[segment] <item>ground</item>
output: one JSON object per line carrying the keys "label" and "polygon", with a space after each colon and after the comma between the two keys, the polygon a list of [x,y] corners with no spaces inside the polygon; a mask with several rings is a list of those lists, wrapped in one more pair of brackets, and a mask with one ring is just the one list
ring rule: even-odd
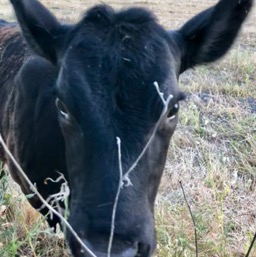
{"label": "ground", "polygon": [[[161,257],[182,256],[195,256],[194,227],[180,185],[181,181],[196,222],[198,235],[199,257],[240,257],[245,255],[256,229],[256,84],[256,7],[254,9],[233,49],[224,59],[213,65],[201,67],[188,71],[181,76],[180,83],[182,89],[187,92],[189,96],[186,102],[182,104],[180,112],[180,121],[176,132],[171,142],[166,167],[156,205],[156,217],[158,241],[156,256]],[[64,244],[61,233],[53,235],[42,222],[42,218],[29,208],[24,199],[20,197],[17,187],[13,185],[8,177],[1,181],[1,188],[7,189],[5,194],[0,193],[0,256],[6,257],[13,256],[55,257],[69,256]],[[175,29],[182,25],[188,18],[216,2],[212,0],[192,0],[188,1],[168,0],[135,1],[131,0],[104,1],[116,8],[121,8],[131,6],[145,6],[154,12],[165,27]],[[99,2],[93,0],[87,1],[81,0],[61,1],[45,0],[41,1],[52,10],[61,20],[71,22],[77,20],[81,11]],[[15,20],[7,0],[0,0],[0,19]],[[256,246],[250,256],[256,256]]]}

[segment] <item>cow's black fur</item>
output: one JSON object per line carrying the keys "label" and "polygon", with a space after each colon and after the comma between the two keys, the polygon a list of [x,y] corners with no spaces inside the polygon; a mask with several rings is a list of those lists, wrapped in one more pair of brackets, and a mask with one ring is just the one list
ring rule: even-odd
{"label": "cow's black fur", "polygon": [[[154,216],[154,202],[165,162],[169,142],[177,123],[177,103],[184,98],[177,85],[179,74],[190,67],[214,61],[224,55],[233,42],[252,4],[253,0],[222,0],[215,6],[199,14],[177,31],[167,31],[159,25],[153,14],[141,8],[132,8],[117,12],[104,4],[88,10],[80,22],[74,25],[63,25],[44,7],[37,0],[11,0],[24,37],[29,49],[25,45],[16,26],[0,21],[0,113],[1,119],[0,130],[8,146],[31,180],[45,198],[59,191],[60,183],[52,183],[47,178],[56,179],[61,171],[68,180],[71,189],[69,221],[86,244],[100,257],[106,256],[111,221],[112,209],[119,181],[119,168],[116,136],[121,138],[123,172],[127,171],[140,153],[148,140],[161,114],[163,106],[154,86],[157,81],[165,99],[170,93],[173,97],[169,105],[169,112],[162,120],[154,139],[140,162],[131,174],[130,179],[133,185],[122,189],[116,215],[115,233],[111,257],[120,257],[151,256],[155,247]],[[4,152],[0,149],[1,158],[8,163],[11,174],[21,187],[25,194],[30,194],[31,190]],[[69,232],[67,238],[74,256],[87,256]],[[41,205],[36,196],[29,199],[31,205],[38,209]],[[55,226],[59,219],[48,219],[50,226]],[[46,216],[47,209],[40,210]]]}

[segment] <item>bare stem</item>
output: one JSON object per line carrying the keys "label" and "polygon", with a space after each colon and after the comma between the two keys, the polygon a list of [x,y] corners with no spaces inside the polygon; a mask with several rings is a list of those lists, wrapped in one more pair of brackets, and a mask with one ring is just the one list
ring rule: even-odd
{"label": "bare stem", "polygon": [[108,257],[112,256],[111,255],[111,252],[113,241],[115,226],[116,208],[117,210],[118,201],[120,196],[121,190],[123,186],[123,173],[121,156],[121,141],[119,137],[115,138],[117,139],[118,155],[119,169],[119,182],[118,189],[116,194],[115,201],[113,207],[112,213],[111,230],[109,241],[108,250]]}
{"label": "bare stem", "polygon": [[168,107],[169,103],[173,97],[173,95],[169,95],[165,101],[162,91],[161,93],[157,82],[154,82],[154,85],[159,96],[162,102],[164,107],[160,116],[157,122],[149,139],[145,146],[138,157],[125,174],[124,173],[123,181],[126,182],[125,186],[131,186],[132,184],[129,178],[130,173],[132,172],[144,155],[150,145],[151,144],[160,125],[164,116],[165,116],[168,111]]}
{"label": "bare stem", "polygon": [[252,241],[248,251],[245,257],[249,257],[249,256],[254,245],[256,240],[256,234],[255,232],[254,237]]}
{"label": "bare stem", "polygon": [[173,97],[172,95],[169,95],[165,101],[164,97],[164,93],[160,92],[159,86],[157,82],[154,82],[154,85],[159,96],[162,102],[164,107],[162,112],[158,120],[148,141],[136,160],[135,161],[125,174],[123,175],[121,147],[121,139],[118,137],[116,138],[117,142],[118,152],[119,174],[119,183],[113,207],[112,214],[111,228],[109,241],[108,248],[108,257],[111,257],[111,251],[115,229],[115,222],[116,212],[117,206],[121,191],[124,185],[127,186],[132,186],[132,183],[129,177],[130,174],[138,164],[139,162],[142,158],[150,145],[151,144],[160,125],[164,116],[165,116],[168,111],[168,107],[170,102]]}
{"label": "bare stem", "polygon": [[142,158],[150,145],[151,144],[160,125],[164,116],[165,116],[168,111],[168,107],[170,102],[173,97],[172,95],[169,95],[165,101],[164,96],[164,94],[160,91],[159,86],[157,82],[154,82],[154,85],[159,96],[164,106],[161,114],[156,124],[150,137],[145,146],[135,161],[124,175],[123,174],[121,155],[121,140],[118,136],[117,139],[118,153],[119,169],[120,175],[119,180],[119,184],[116,195],[113,207],[112,214],[111,229],[108,248],[108,257],[111,257],[111,250],[113,242],[113,239],[115,227],[115,223],[116,211],[121,191],[124,185],[127,186],[132,186],[132,183],[129,177],[130,174],[138,164],[139,162]]}
{"label": "bare stem", "polygon": [[187,200],[184,188],[183,189],[182,181],[179,181],[184,197],[185,200],[189,210],[194,226],[194,231],[195,241],[196,253],[196,257],[200,256],[198,254],[198,244],[197,233],[197,229],[195,219],[190,206]]}
{"label": "bare stem", "polygon": [[0,142],[2,145],[5,151],[11,160],[30,187],[31,190],[36,194],[39,199],[49,210],[51,212],[57,216],[65,225],[67,228],[80,244],[85,251],[88,252],[89,255],[93,257],[97,257],[83,242],[76,232],[74,230],[68,221],[47,202],[38,191],[36,188],[27,176],[8,148],[3,139],[1,133],[0,136]]}

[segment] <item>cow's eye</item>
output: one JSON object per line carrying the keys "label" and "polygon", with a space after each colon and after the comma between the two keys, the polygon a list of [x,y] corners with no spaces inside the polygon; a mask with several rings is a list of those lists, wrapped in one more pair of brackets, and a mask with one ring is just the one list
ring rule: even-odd
{"label": "cow's eye", "polygon": [[173,105],[169,111],[168,115],[167,116],[168,120],[171,120],[175,118],[177,113],[178,113],[179,109],[179,103],[177,103]]}
{"label": "cow's eye", "polygon": [[55,104],[58,110],[62,117],[64,117],[66,119],[70,118],[69,117],[68,109],[67,108],[65,104],[58,98],[57,98],[55,102]]}

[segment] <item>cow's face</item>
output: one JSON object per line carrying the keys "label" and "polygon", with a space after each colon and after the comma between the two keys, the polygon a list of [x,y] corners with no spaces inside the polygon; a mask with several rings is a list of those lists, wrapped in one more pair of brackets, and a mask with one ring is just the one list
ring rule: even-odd
{"label": "cow's face", "polygon": [[[177,72],[179,64],[174,57],[168,41],[168,34],[160,27],[149,13],[141,10],[134,9],[117,14],[111,9],[101,6],[91,10],[79,24],[71,30],[67,42],[67,46],[59,64],[61,68],[57,82],[57,98],[56,103],[59,113],[59,120],[65,140],[67,165],[71,190],[70,223],[79,234],[97,255],[107,252],[110,233],[113,209],[120,180],[120,164],[124,176],[136,161],[152,136],[152,141],[136,166],[123,181],[124,185],[121,190],[116,211],[114,237],[112,253],[119,257],[130,248],[131,256],[138,254],[149,257],[155,247],[154,216],[154,202],[165,162],[169,141],[176,127],[179,102],[183,97],[177,86]],[[161,116],[164,106],[156,86],[158,84],[165,100],[171,95],[166,114]],[[75,254],[79,255],[81,247],[74,241],[71,245]],[[121,142],[121,163],[119,162],[117,136]]]}
{"label": "cow's face", "polygon": [[[167,32],[158,24],[149,12],[141,9],[133,9],[116,13],[108,7],[102,6],[91,9],[78,24],[73,26],[63,26],[36,0],[12,0],[20,24],[28,44],[39,54],[47,58],[60,70],[56,82],[56,103],[59,121],[66,146],[66,159],[71,191],[69,220],[74,229],[87,246],[99,257],[108,256],[111,227],[114,237],[110,256],[122,257],[151,256],[156,244],[154,226],[154,202],[165,162],[169,141],[176,126],[179,103],[184,97],[177,85],[178,76],[183,71],[198,64],[216,60],[225,53],[232,43],[252,3],[252,0],[242,1],[223,0],[213,7],[195,17],[179,30],[174,32]],[[91,256],[81,246],[72,234],[68,233],[67,237],[74,256]],[[161,98],[170,100],[163,115],[164,104]],[[134,166],[128,176],[124,175]],[[121,172],[124,179],[120,182]],[[117,137],[121,143],[117,144]],[[160,86],[158,92],[156,86]]]}

